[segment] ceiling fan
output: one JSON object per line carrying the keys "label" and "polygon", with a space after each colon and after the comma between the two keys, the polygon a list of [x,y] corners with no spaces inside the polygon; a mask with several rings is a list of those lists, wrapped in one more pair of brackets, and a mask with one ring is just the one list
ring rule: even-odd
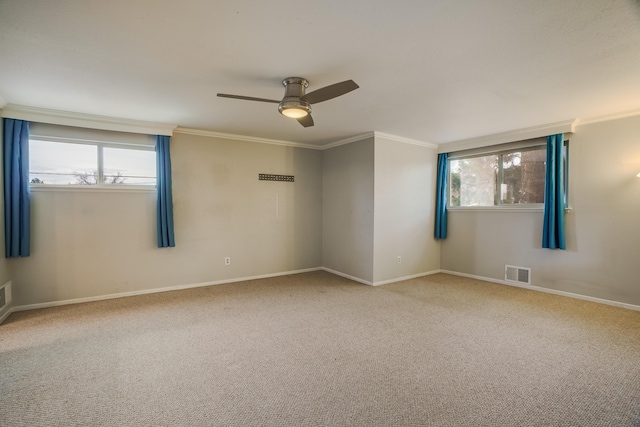
{"label": "ceiling fan", "polygon": [[279,112],[285,116],[297,119],[300,124],[305,127],[309,127],[315,125],[311,113],[311,105],[338,97],[359,88],[359,86],[352,80],[348,80],[321,88],[306,94],[305,91],[308,86],[308,80],[298,77],[287,77],[282,82],[285,88],[285,93],[282,100],[276,100],[218,93],[217,96],[221,97],[262,102],[277,103]]}

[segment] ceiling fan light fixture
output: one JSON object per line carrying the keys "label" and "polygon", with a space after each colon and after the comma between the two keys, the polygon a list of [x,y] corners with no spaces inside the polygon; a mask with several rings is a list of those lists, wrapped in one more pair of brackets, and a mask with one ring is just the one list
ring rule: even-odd
{"label": "ceiling fan light fixture", "polygon": [[292,107],[281,110],[283,111],[280,112],[287,117],[296,119],[304,117],[308,115],[308,111],[307,110],[301,108]]}
{"label": "ceiling fan light fixture", "polygon": [[305,117],[310,114],[311,110],[309,104],[304,101],[298,100],[292,101],[283,101],[279,104],[278,109],[281,114],[287,117],[297,119]]}

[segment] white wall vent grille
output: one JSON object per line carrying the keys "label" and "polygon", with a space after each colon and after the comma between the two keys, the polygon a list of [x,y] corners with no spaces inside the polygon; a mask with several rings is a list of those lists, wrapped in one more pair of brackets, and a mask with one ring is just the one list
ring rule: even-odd
{"label": "white wall vent grille", "polygon": [[12,301],[11,296],[11,281],[8,281],[8,282],[2,285],[0,285],[0,313],[3,312]]}
{"label": "white wall vent grille", "polygon": [[507,265],[505,265],[505,281],[521,283],[531,285],[531,269],[529,268]]}

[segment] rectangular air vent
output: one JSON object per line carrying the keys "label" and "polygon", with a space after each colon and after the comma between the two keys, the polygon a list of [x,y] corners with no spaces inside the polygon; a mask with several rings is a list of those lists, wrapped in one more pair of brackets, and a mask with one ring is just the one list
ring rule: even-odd
{"label": "rectangular air vent", "polygon": [[259,176],[259,180],[273,181],[294,182],[294,176],[287,175],[265,174],[260,173]]}
{"label": "rectangular air vent", "polygon": [[11,282],[9,281],[3,285],[0,285],[0,313],[6,309],[8,305],[12,302],[11,297]]}
{"label": "rectangular air vent", "polygon": [[520,283],[531,285],[531,269],[529,268],[507,265],[505,265],[505,281]]}

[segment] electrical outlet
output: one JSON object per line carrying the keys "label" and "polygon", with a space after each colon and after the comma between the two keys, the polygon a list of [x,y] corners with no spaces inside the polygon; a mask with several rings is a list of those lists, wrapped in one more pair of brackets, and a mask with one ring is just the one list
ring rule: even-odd
{"label": "electrical outlet", "polygon": [[231,258],[229,257],[225,257],[224,262],[226,266],[230,265],[231,263]]}
{"label": "electrical outlet", "polygon": [[401,263],[401,256],[397,256],[397,263]]}

